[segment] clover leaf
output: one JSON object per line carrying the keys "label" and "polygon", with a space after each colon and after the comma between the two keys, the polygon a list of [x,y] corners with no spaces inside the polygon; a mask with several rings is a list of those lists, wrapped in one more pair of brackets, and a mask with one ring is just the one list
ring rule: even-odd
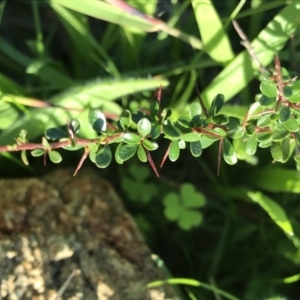
{"label": "clover leaf", "polygon": [[203,206],[206,204],[206,200],[203,194],[197,191],[193,185],[188,183],[185,183],[181,185],[179,194],[172,192],[166,195],[163,201],[164,207],[165,205],[164,213],[167,219],[171,221],[176,221],[181,229],[185,230],[189,230],[193,227],[199,226],[202,223],[203,217],[201,212],[194,210]]}
{"label": "clover leaf", "polygon": [[142,167],[138,165],[133,164],[128,167],[129,176],[127,175],[122,179],[121,184],[123,189],[127,194],[128,197],[133,201],[138,201],[144,203],[148,202],[156,195],[158,191],[157,186],[152,183],[145,181],[150,177],[150,172],[148,168],[143,166]]}

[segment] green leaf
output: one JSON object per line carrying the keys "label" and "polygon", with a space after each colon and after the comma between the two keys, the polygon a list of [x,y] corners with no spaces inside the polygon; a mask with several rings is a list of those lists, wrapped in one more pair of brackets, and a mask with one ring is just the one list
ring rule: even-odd
{"label": "green leaf", "polygon": [[262,81],[260,85],[260,89],[262,93],[266,96],[270,98],[276,97],[277,95],[277,86],[275,82],[271,81]]}
{"label": "green leaf", "polygon": [[258,118],[257,122],[257,126],[261,127],[265,127],[269,126],[272,122],[272,121],[270,117],[272,115],[268,114],[267,115],[263,115]]}
{"label": "green leaf", "polygon": [[164,213],[167,219],[171,221],[173,221],[177,220],[180,214],[181,208],[181,204],[180,206],[178,195],[175,193],[169,193],[164,197],[163,201],[164,207],[165,205]]}
{"label": "green leaf", "polygon": [[159,137],[161,133],[161,128],[160,124],[155,124],[151,129],[151,130],[150,134],[152,139],[155,139]]}
{"label": "green leaf", "polygon": [[185,210],[180,216],[178,222],[179,225],[181,229],[185,230],[189,230],[193,227],[199,226],[202,223],[203,217],[201,213],[196,211]]}
{"label": "green leaf", "polygon": [[107,125],[107,123],[105,115],[98,109],[93,109],[89,111],[88,117],[89,123],[96,132],[99,132],[106,131]]}
{"label": "green leaf", "polygon": [[35,149],[31,151],[31,155],[34,157],[38,157],[44,155],[45,153],[46,152],[42,149]]}
{"label": "green leaf", "polygon": [[278,142],[272,142],[270,152],[271,150],[271,154],[274,160],[279,161],[281,161],[283,157],[283,151],[280,143]]}
{"label": "green leaf", "polygon": [[282,140],[289,135],[290,135],[290,132],[288,130],[284,129],[282,130],[276,130],[272,133],[272,137],[273,141],[277,142]]}
{"label": "green leaf", "polygon": [[272,139],[272,134],[269,132],[259,132],[256,134],[256,138],[258,142],[260,142],[271,141]]}
{"label": "green leaf", "polygon": [[234,148],[230,142],[227,138],[224,138],[223,141],[223,157],[227,164],[232,165],[236,163],[237,161],[237,156],[235,151]]}
{"label": "green leaf", "polygon": [[52,162],[56,164],[60,163],[62,161],[62,157],[60,153],[57,151],[53,150],[49,152],[48,151],[49,158],[51,161]]}
{"label": "green leaf", "polygon": [[147,162],[147,155],[145,150],[143,146],[141,145],[139,145],[137,151],[138,157],[141,162]]}
{"label": "green leaf", "polygon": [[184,207],[189,208],[198,208],[204,206],[206,202],[206,200],[203,194],[199,192],[195,189],[195,186],[189,183],[185,183],[181,185],[180,190],[181,199],[182,199]]}
{"label": "green leaf", "polygon": [[50,128],[46,130],[45,135],[48,139],[53,140],[59,140],[63,138],[67,138],[68,137],[68,133],[59,128]]}
{"label": "green leaf", "polygon": [[75,135],[79,133],[80,127],[80,122],[78,120],[74,119],[70,121],[70,125],[68,126],[70,126],[72,131]]}
{"label": "green leaf", "polygon": [[290,117],[291,113],[290,107],[286,106],[284,107],[282,107],[281,111],[280,109],[279,117],[279,121],[282,123],[286,122]]}
{"label": "green leaf", "polygon": [[202,152],[202,145],[200,141],[196,141],[194,142],[190,142],[190,149],[191,153],[194,157],[198,157],[201,156]]}
{"label": "green leaf", "polygon": [[149,140],[145,139],[143,141],[143,145],[147,150],[152,151],[157,149],[158,148],[158,144]]}
{"label": "green leaf", "polygon": [[112,153],[109,145],[104,145],[104,146],[100,148],[98,152],[96,154],[95,160],[95,164],[100,168],[106,168],[111,163],[112,157]]}
{"label": "green leaf", "polygon": [[157,101],[153,101],[152,103],[151,101],[150,108],[150,113],[151,117],[155,120],[158,119],[159,109],[159,105]]}
{"label": "green leaf", "polygon": [[22,150],[24,151],[21,151],[21,158],[22,162],[26,165],[30,165],[29,164],[27,156],[26,150]]}
{"label": "green leaf", "polygon": [[254,135],[249,137],[248,138],[246,144],[246,153],[249,155],[254,155],[256,151],[257,147],[257,143],[256,136]]}
{"label": "green leaf", "polygon": [[293,103],[299,103],[300,101],[300,89],[299,87],[296,89],[293,88],[293,92],[291,96],[288,97],[288,100]]}
{"label": "green leaf", "polygon": [[284,86],[283,89],[283,93],[284,97],[289,98],[291,95],[292,97],[293,92],[292,88],[289,86]]}
{"label": "green leaf", "polygon": [[284,232],[290,236],[294,236],[294,233],[292,225],[285,212],[280,205],[270,198],[263,194],[259,192],[253,192],[249,191],[247,194],[249,198],[253,201],[258,203],[268,214],[271,218]]}
{"label": "green leaf", "polygon": [[123,139],[125,143],[130,144],[139,144],[141,140],[141,136],[137,134],[131,132],[127,132],[123,134]]}
{"label": "green leaf", "polygon": [[192,3],[196,19],[202,40],[204,48],[208,55],[214,60],[223,64],[227,63],[233,59],[235,55],[234,54],[230,44],[230,41],[224,28],[221,20],[216,10],[212,1],[208,0],[192,0],[191,3]]}
{"label": "green leaf", "polygon": [[197,124],[200,119],[202,111],[201,105],[200,105],[199,101],[195,101],[191,104],[190,108],[190,112],[193,124]]}
{"label": "green leaf", "polygon": [[290,132],[295,132],[299,131],[299,125],[297,121],[293,118],[289,118],[284,124],[285,128]]}
{"label": "green leaf", "polygon": [[119,123],[120,125],[122,130],[125,130],[130,126],[132,118],[131,116],[131,112],[128,110],[124,110],[120,116]]}
{"label": "green leaf", "polygon": [[164,134],[168,137],[172,138],[177,139],[181,137],[181,133],[180,130],[170,123],[166,124],[165,123],[162,127],[162,130]]}
{"label": "green leaf", "polygon": [[178,118],[177,121],[180,125],[186,128],[190,128],[190,119],[186,117],[182,116]]}
{"label": "green leaf", "polygon": [[275,97],[271,98],[264,95],[262,95],[259,100],[260,105],[264,107],[269,107],[274,105],[276,100],[276,98]]}
{"label": "green leaf", "polygon": [[137,126],[138,133],[143,137],[146,137],[149,133],[150,135],[151,129],[151,125],[150,121],[146,118],[141,119],[138,123]]}
{"label": "green leaf", "polygon": [[225,102],[224,97],[222,94],[217,94],[219,95],[216,95],[211,104],[210,111],[210,115],[212,116],[216,116],[223,106],[224,102]]}
{"label": "green leaf", "polygon": [[121,146],[117,148],[118,152],[118,156],[120,160],[125,161],[131,158],[136,153],[138,145],[126,144],[120,144]]}
{"label": "green leaf", "polygon": [[191,133],[184,134],[182,137],[183,140],[187,142],[191,142],[200,141],[201,137],[201,134],[194,132],[189,132]]}
{"label": "green leaf", "polygon": [[63,6],[89,16],[109,22],[121,25],[122,26],[127,26],[136,28],[140,30],[147,31],[152,31],[154,26],[153,24],[146,19],[139,16],[137,16],[133,13],[129,13],[115,6],[101,1],[93,0],[86,1],[84,0],[69,1],[61,0],[50,0],[50,5],[54,8],[61,6]]}
{"label": "green leaf", "polygon": [[233,127],[228,130],[227,135],[229,137],[233,139],[238,139],[242,137],[244,135],[245,131],[243,127],[238,125],[238,126]]}
{"label": "green leaf", "polygon": [[169,159],[173,162],[177,160],[180,154],[180,150],[178,141],[175,141],[171,142],[171,145],[169,149]]}

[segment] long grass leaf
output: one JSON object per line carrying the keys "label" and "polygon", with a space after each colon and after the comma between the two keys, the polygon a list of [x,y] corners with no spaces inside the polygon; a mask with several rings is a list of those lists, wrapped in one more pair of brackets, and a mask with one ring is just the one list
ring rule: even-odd
{"label": "long grass leaf", "polygon": [[199,29],[201,35],[203,46],[203,50],[212,58],[216,61],[225,64],[230,61],[234,58],[234,54],[231,47],[229,39],[224,29],[221,21],[217,12],[214,7],[212,1],[208,0],[191,0]]}

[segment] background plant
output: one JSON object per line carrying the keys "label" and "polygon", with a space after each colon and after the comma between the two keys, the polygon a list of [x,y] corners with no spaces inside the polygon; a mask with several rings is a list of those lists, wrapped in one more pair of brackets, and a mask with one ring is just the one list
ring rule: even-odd
{"label": "background plant", "polygon": [[[219,141],[225,138],[218,132],[218,139],[197,158],[181,150],[177,161],[170,165],[167,159],[160,172],[160,179],[148,178],[160,188],[161,194],[142,206],[124,201],[138,220],[152,249],[160,255],[172,272],[172,276],[194,278],[198,283],[186,281],[182,292],[182,299],[211,299],[211,290],[219,294],[218,287],[242,299],[267,298],[278,294],[294,299],[299,287],[298,199],[299,185],[295,165],[297,159],[297,137],[295,127],[297,120],[297,81],[293,81],[294,74],[287,78],[284,69],[282,81],[265,76],[262,80],[261,91],[249,117],[245,119],[245,115],[259,90],[259,83],[251,81],[261,73],[261,68],[239,44],[240,38],[232,28],[231,20],[236,19],[245,32],[262,66],[267,67],[278,53],[281,63],[290,71],[298,73],[297,63],[299,11],[298,2],[274,1],[223,2],[197,1],[138,1],[128,2],[147,15],[154,15],[156,19],[140,17],[126,6],[121,10],[117,10],[118,1],[71,1],[55,0],[42,2],[28,1],[13,6],[8,2],[1,3],[0,80],[1,95],[0,104],[1,123],[0,145],[11,145],[17,136],[20,145],[26,140],[39,143],[46,129],[69,125],[63,128],[68,135],[77,134],[78,120],[80,124],[79,136],[88,139],[97,138],[97,132],[90,127],[89,110],[98,109],[114,126],[124,110],[132,111],[133,106],[147,115],[151,104],[158,98],[148,90],[157,90],[162,84],[161,108],[171,108],[170,125],[176,126],[179,117],[192,118],[193,103],[199,103],[194,87],[196,77],[205,109],[209,111],[216,96],[222,93],[225,102],[216,117],[221,115],[240,120],[235,125],[244,136],[231,136],[227,141],[233,141],[227,156],[231,161],[235,157],[243,161],[229,167],[221,163],[220,173],[217,179]],[[201,210],[204,216],[202,226],[186,232],[180,231],[175,223],[169,222],[163,216],[163,197],[170,192],[180,191],[180,185],[191,182],[207,198],[207,203]],[[41,161],[28,157],[30,165],[24,167],[17,156],[4,151],[0,159],[1,175],[6,176],[26,175],[48,171],[50,166],[40,169]],[[110,167],[100,171],[119,189],[121,176],[132,162],[137,163],[133,156],[126,164],[118,165],[112,160]],[[171,142],[175,155],[178,151],[173,135],[166,139],[158,139],[159,148],[151,153],[154,163],[160,163]],[[62,153],[64,164],[76,165],[83,155],[80,151]],[[281,81],[285,99],[277,108],[274,99],[274,82],[277,87]],[[272,130],[271,138],[266,133],[258,135],[251,133],[267,128]],[[254,154],[255,144],[272,143]],[[212,289],[199,288],[199,283],[207,282]],[[202,111],[201,118],[209,120],[210,124],[215,122]],[[272,159],[285,163],[271,165]],[[54,162],[61,156],[54,153]],[[280,136],[272,136],[276,129]],[[44,148],[49,146],[44,139]],[[292,155],[296,160],[287,160]]]}

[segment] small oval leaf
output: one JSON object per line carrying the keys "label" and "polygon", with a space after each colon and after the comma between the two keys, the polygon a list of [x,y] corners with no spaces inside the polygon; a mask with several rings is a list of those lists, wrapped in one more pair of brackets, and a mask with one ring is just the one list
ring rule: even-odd
{"label": "small oval leaf", "polygon": [[188,133],[182,136],[182,139],[187,142],[191,142],[200,141],[201,137],[201,134],[195,132],[192,132]]}
{"label": "small oval leaf", "polygon": [[98,109],[93,109],[89,111],[89,115],[88,116],[89,122],[93,129],[94,130],[99,133],[103,131],[106,131],[107,125],[107,123],[105,115]]}
{"label": "small oval leaf", "polygon": [[124,132],[123,138],[124,142],[128,144],[139,144],[141,140],[141,136],[137,134],[130,132],[126,132],[125,134]]}
{"label": "small oval leaf", "polygon": [[67,138],[69,136],[68,133],[59,128],[50,128],[46,130],[45,135],[48,139],[53,140],[59,140],[63,138]]}
{"label": "small oval leaf", "polygon": [[96,153],[95,160],[95,164],[100,168],[105,168],[111,163],[112,157],[112,153],[109,145],[104,145],[104,146],[100,148],[100,150]]}
{"label": "small oval leaf", "polygon": [[271,81],[262,81],[260,85],[260,89],[263,94],[268,97],[276,97],[277,93],[277,87],[275,82]]}
{"label": "small oval leaf", "polygon": [[173,125],[169,123],[168,124],[164,124],[162,127],[163,133],[168,137],[177,139],[181,137],[181,133],[180,130]]}
{"label": "small oval leaf", "polygon": [[290,107],[286,106],[282,108],[279,114],[279,121],[282,123],[286,122],[290,117],[291,113]]}
{"label": "small oval leaf", "polygon": [[42,149],[35,149],[31,151],[31,155],[34,157],[38,157],[44,155],[45,153],[46,152]]}
{"label": "small oval leaf", "polygon": [[170,147],[169,150],[169,159],[173,162],[177,160],[180,154],[180,150],[178,141],[173,141],[175,142],[172,142]]}
{"label": "small oval leaf", "polygon": [[125,161],[131,158],[136,153],[138,145],[126,144],[121,144],[120,148],[118,148],[118,157],[119,157],[121,161]]}
{"label": "small oval leaf", "polygon": [[51,161],[52,162],[56,164],[60,163],[62,161],[62,157],[60,153],[57,151],[53,150],[48,153],[49,157],[49,158]]}
{"label": "small oval leaf", "polygon": [[191,154],[195,157],[199,157],[202,153],[202,145],[200,141],[194,141],[196,142],[191,142],[190,144],[190,148]]}
{"label": "small oval leaf", "polygon": [[234,148],[230,142],[227,138],[224,138],[223,143],[223,157],[227,164],[232,165],[236,163],[237,161],[237,156]]}
{"label": "small oval leaf", "polygon": [[138,132],[142,137],[146,137],[151,131],[151,125],[150,121],[146,118],[143,118],[138,122],[137,127]]}
{"label": "small oval leaf", "polygon": [[142,162],[147,162],[147,154],[143,146],[141,145],[139,145],[138,148],[137,152],[139,160]]}

